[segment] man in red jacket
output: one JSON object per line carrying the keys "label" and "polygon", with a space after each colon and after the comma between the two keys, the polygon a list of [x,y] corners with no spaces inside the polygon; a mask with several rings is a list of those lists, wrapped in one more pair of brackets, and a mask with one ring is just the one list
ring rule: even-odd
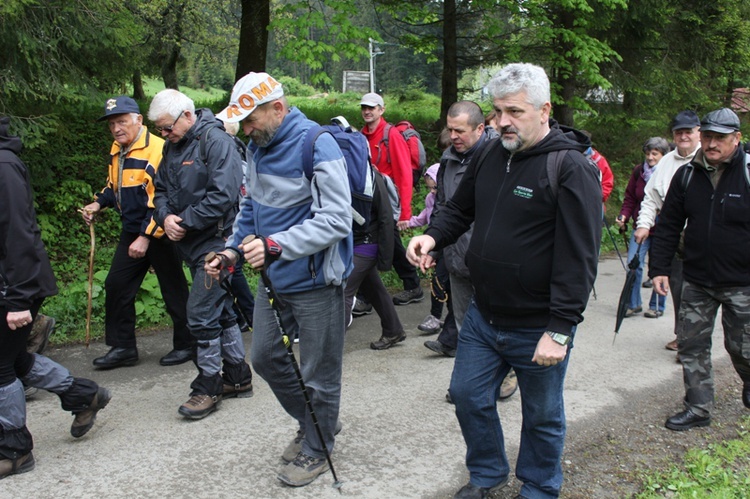
{"label": "man in red jacket", "polygon": [[[379,171],[393,180],[398,191],[401,203],[401,210],[398,221],[408,221],[411,216],[411,203],[413,186],[411,161],[408,147],[402,135],[382,118],[385,111],[383,98],[375,93],[369,93],[364,95],[360,103],[362,115],[365,125],[362,130],[369,143],[372,161],[375,166]],[[416,270],[407,260],[404,246],[396,228],[393,264],[394,268],[404,284],[404,291],[400,292],[393,296],[394,305],[405,305],[423,300],[424,296]],[[388,140],[386,144],[383,137],[388,126]],[[356,305],[354,315],[362,315],[362,311],[358,314]]]}

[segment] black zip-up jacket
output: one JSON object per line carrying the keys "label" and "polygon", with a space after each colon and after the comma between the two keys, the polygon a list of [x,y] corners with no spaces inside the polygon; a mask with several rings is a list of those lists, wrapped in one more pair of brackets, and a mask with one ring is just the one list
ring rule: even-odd
{"label": "black zip-up jacket", "polygon": [[[222,124],[209,109],[196,110],[196,122],[177,143],[165,142],[162,163],[156,174],[156,185],[154,219],[161,227],[168,215],[173,214],[183,218],[181,225],[187,232],[184,238],[176,243],[182,257],[191,265],[210,251],[221,251],[224,247],[223,238],[231,234],[232,224],[236,215],[242,177],[242,160],[232,137],[225,132]],[[200,138],[210,130],[205,146],[205,164],[200,149]]]}
{"label": "black zip-up jacket", "polygon": [[[57,294],[55,278],[41,238],[40,230],[37,224],[28,170],[18,156],[22,149],[22,143],[20,138],[8,135],[8,118],[3,118],[0,122],[0,307],[6,311],[20,312],[31,309],[32,305],[40,299]],[[5,321],[7,317],[3,314],[0,320]]]}
{"label": "black zip-up jacket", "polygon": [[[684,227],[684,245],[683,272],[685,280],[706,287],[750,286],[750,192],[750,188],[744,176],[745,154],[739,146],[722,173],[715,190],[702,161],[703,154],[701,150],[690,163],[679,168],[673,177],[654,233],[649,262],[649,276],[670,276],[671,262]],[[689,164],[694,170],[686,189],[683,180]]]}
{"label": "black zip-up jacket", "polygon": [[[453,242],[474,222],[474,231],[466,254],[478,308],[487,321],[499,327],[518,328],[541,328],[569,335],[581,321],[596,274],[601,227],[601,187],[593,169],[582,154],[589,141],[575,131],[563,132],[552,121],[550,133],[530,149],[511,155],[498,138],[486,145],[487,155],[479,165],[480,155],[469,166],[455,194],[432,220],[426,233],[435,239],[437,250]],[[568,149],[559,171],[557,197],[552,193],[547,176],[547,152]]]}

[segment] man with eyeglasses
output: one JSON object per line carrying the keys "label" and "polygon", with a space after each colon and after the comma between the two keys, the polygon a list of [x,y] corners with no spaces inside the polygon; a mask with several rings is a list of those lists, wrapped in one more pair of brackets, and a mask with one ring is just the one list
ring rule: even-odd
{"label": "man with eyeglasses", "polygon": [[740,118],[730,109],[723,108],[707,113],[700,122],[701,148],[690,162],[675,173],[660,214],[651,249],[650,273],[656,293],[666,296],[669,290],[671,262],[684,230],[682,299],[677,330],[678,353],[682,365],[685,390],[683,411],[667,419],[665,426],[671,430],[681,431],[710,425],[714,399],[714,388],[711,358],[712,333],[717,312],[721,306],[725,346],[734,367],[743,382],[742,399],[744,406],[750,409],[750,351],[747,347],[750,321],[750,261],[747,257],[750,247],[750,178],[747,168],[747,156],[741,146]]}
{"label": "man with eyeglasses", "polygon": [[93,365],[101,370],[136,364],[139,359],[135,335],[136,316],[135,303],[137,293],[150,267],[154,268],[167,310],[173,321],[173,349],[159,360],[162,366],[178,365],[191,360],[194,343],[187,326],[186,307],[188,288],[180,260],[173,243],[164,236],[164,230],[153,221],[154,177],[161,161],[164,140],[148,132],[137,104],[131,97],[119,96],[106,100],[104,113],[98,121],[106,121],[114,140],[111,148],[107,184],[82,211],[84,222],[91,224],[95,215],[110,206],[121,214],[122,230],[105,283],[105,342],[111,348],[106,355],[94,359]]}
{"label": "man with eyeglasses", "polygon": [[192,100],[176,90],[167,89],[155,95],[147,115],[166,140],[162,165],[157,173],[154,218],[164,229],[169,239],[175,242],[178,252],[190,269],[193,279],[187,304],[188,327],[196,342],[196,363],[199,373],[191,385],[190,399],[177,410],[187,419],[202,419],[217,409],[222,398],[253,396],[252,374],[246,361],[243,340],[232,307],[232,298],[228,291],[231,269],[225,269],[219,284],[205,273],[204,262],[207,254],[224,250],[226,238],[230,235],[236,214],[242,176],[242,159],[233,138],[224,131],[223,125],[208,108],[196,110]]}

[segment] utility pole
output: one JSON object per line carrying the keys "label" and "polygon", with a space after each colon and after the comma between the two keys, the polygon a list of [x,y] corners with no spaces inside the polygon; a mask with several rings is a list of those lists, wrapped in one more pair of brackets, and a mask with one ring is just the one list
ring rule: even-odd
{"label": "utility pole", "polygon": [[384,54],[377,46],[380,43],[373,39],[369,37],[369,64],[370,86],[370,92],[373,93],[375,92],[375,58],[376,56]]}

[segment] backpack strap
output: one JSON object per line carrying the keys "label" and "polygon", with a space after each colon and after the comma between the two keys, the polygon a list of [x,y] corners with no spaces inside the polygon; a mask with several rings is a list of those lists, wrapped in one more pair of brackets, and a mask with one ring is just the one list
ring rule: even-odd
{"label": "backpack strap", "polygon": [[553,198],[556,202],[559,189],[559,176],[564,158],[567,153],[567,150],[563,149],[553,151],[547,154],[547,161],[546,165],[548,182],[552,193]]}
{"label": "backpack strap", "polygon": [[206,145],[208,138],[209,133],[217,127],[211,126],[200,136],[199,141],[199,153],[204,165],[207,164],[207,158],[208,160],[207,151],[207,145]]}
{"label": "backpack strap", "polygon": [[[388,123],[386,123],[383,134],[383,137],[380,142],[379,146],[383,145],[386,151],[386,161],[389,165],[391,162],[390,154],[388,145],[389,143],[389,132],[392,125]],[[379,147],[378,150],[378,155],[374,164],[378,166],[381,155],[382,149]]]}
{"label": "backpack strap", "polygon": [[302,163],[304,172],[306,177],[311,180],[313,176],[313,161],[314,143],[321,134],[330,132],[328,132],[317,124],[308,129],[303,145],[302,154]]}
{"label": "backpack strap", "polygon": [[694,168],[691,163],[687,163],[683,171],[681,180],[681,184],[683,195],[683,197],[686,192],[689,184],[692,178],[694,172]]}

